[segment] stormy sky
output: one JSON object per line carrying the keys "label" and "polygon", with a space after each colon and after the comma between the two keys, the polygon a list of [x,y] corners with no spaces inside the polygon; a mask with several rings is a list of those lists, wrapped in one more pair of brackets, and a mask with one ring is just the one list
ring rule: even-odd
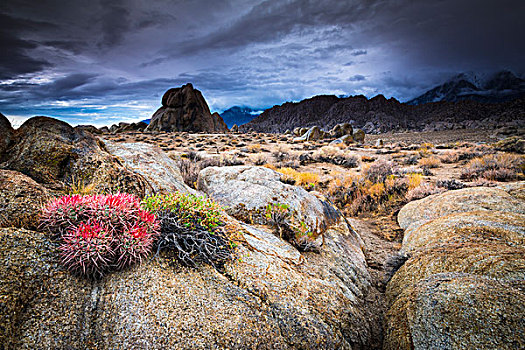
{"label": "stormy sky", "polygon": [[106,125],[121,121],[138,121],[149,117],[159,107],[162,94],[169,88],[190,82],[203,93],[212,111],[221,111],[236,104],[261,108],[322,94],[374,96],[380,94],[406,101],[460,72],[489,73],[507,68],[521,75],[525,70],[525,1],[521,0],[318,0],[314,1],[300,0],[99,0],[5,0],[0,3],[0,111],[16,124],[28,116],[43,115],[58,117],[73,124]]}

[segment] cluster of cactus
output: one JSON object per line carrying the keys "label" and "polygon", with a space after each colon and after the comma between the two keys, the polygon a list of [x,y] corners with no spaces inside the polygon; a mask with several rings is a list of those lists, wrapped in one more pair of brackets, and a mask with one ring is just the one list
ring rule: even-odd
{"label": "cluster of cactus", "polygon": [[121,193],[106,195],[69,195],[53,199],[43,208],[41,216],[41,227],[61,242],[60,248],[62,261],[67,268],[75,273],[94,278],[101,277],[106,272],[112,269],[121,269],[142,261],[149,253],[159,234],[159,223],[155,215],[143,209],[140,202],[135,196]]}

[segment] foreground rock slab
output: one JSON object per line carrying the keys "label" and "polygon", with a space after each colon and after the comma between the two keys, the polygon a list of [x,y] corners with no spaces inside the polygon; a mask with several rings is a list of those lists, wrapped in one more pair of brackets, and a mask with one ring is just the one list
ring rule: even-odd
{"label": "foreground rock slab", "polygon": [[380,330],[378,319],[364,306],[368,294],[373,292],[361,247],[354,245],[352,235],[345,225],[331,227],[326,233],[326,243],[321,253],[299,253],[290,245],[267,231],[247,226],[241,227],[247,240],[236,249],[236,259],[228,263],[221,272],[209,267],[193,269],[170,265],[166,260],[157,258],[125,271],[111,273],[97,282],[74,277],[60,266],[56,244],[42,233],[14,228],[0,229],[0,342],[7,348],[76,348],[111,349],[119,348],[162,349],[204,349],[217,348],[240,349],[360,349],[379,348]]}
{"label": "foreground rock slab", "polygon": [[384,349],[520,349],[525,347],[525,246],[525,202],[522,197],[524,182],[493,188],[475,188],[452,191],[435,195],[407,204],[400,212],[398,218],[400,225],[406,229],[402,249],[409,257],[388,283],[386,293],[389,309],[386,315]]}

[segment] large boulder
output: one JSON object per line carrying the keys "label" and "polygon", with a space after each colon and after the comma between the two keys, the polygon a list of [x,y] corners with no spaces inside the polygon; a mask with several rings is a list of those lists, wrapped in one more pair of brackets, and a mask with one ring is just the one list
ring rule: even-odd
{"label": "large boulder", "polygon": [[388,284],[386,294],[389,301],[395,300],[406,289],[413,288],[421,281],[435,274],[451,272],[464,273],[480,276],[484,276],[507,282],[518,287],[523,284],[525,273],[525,246],[518,247],[503,243],[486,241],[486,242],[453,243],[430,247],[414,252],[411,256],[394,275]]}
{"label": "large boulder", "polygon": [[357,130],[353,131],[352,137],[354,141],[360,143],[364,143],[365,139],[365,132],[361,129],[355,129]]}
{"label": "large boulder", "polygon": [[299,187],[286,184],[281,181],[281,174],[265,167],[247,166],[233,166],[229,167],[209,167],[200,171],[196,189],[203,191],[215,200],[226,207],[229,214],[245,222],[266,223],[265,213],[268,204],[286,204],[292,210],[298,213],[302,220],[312,227],[326,228],[340,220],[340,213],[328,203],[319,199],[314,195]]}
{"label": "large boulder", "polygon": [[305,132],[302,136],[294,138],[293,141],[294,142],[315,141],[323,138],[325,134],[318,126],[313,126]]}
{"label": "large boulder", "polygon": [[386,287],[388,310],[386,314],[384,349],[515,349],[524,347],[525,323],[524,314],[525,284],[525,201],[518,196],[523,184],[514,184],[498,188],[475,188],[451,191],[409,203],[399,212],[398,221],[405,230],[402,249],[408,259],[393,276]]}
{"label": "large boulder", "polygon": [[383,350],[436,349],[457,349],[461,350],[478,349],[522,349],[525,345],[525,293],[505,282],[487,277],[468,274],[447,273],[432,275],[413,286],[407,287],[396,300],[388,312]]}
{"label": "large boulder", "polygon": [[49,117],[34,117],[25,122],[15,133],[3,163],[0,164],[0,168],[18,171],[30,177],[37,182],[57,190],[77,190],[81,187],[93,191],[113,191],[118,190],[135,194],[142,196],[149,190],[149,186],[143,177],[125,168],[118,159],[107,152],[101,142],[90,133],[82,130],[76,130],[67,123]]}
{"label": "large boulder", "polygon": [[377,317],[363,306],[372,289],[363,254],[345,226],[331,226],[325,234],[326,243],[320,253],[300,253],[293,247],[272,234],[249,226],[243,228],[245,240],[236,249],[236,258],[225,265],[223,272],[204,266],[198,269],[177,267],[160,258],[146,261],[143,265],[112,273],[97,281],[88,281],[71,275],[60,266],[57,245],[41,233],[17,229],[0,229],[0,325],[0,343],[7,348],[91,348],[106,349],[125,348],[164,349],[168,348],[189,349],[227,348],[232,349],[362,349],[377,348],[380,335]]}
{"label": "large boulder", "polygon": [[338,124],[332,128],[329,132],[330,136],[334,138],[340,138],[346,135],[352,135],[353,131],[352,125],[349,123],[340,123],[342,124]]}
{"label": "large boulder", "polygon": [[0,113],[0,163],[12,139],[13,133],[14,131],[9,121],[4,115]]}
{"label": "large boulder", "polygon": [[195,191],[186,185],[179,168],[174,160],[172,159],[158,147],[150,144],[135,142],[137,143],[118,143],[104,140],[105,147],[108,152],[118,158],[129,169],[145,178],[149,185],[147,194],[156,193],[167,193],[175,191],[179,191],[189,193],[195,193]]}
{"label": "large boulder", "polygon": [[200,91],[193,88],[192,84],[187,84],[181,87],[169,89],[162,97],[162,107],[155,112],[146,130],[149,131],[178,131],[197,132],[220,133],[228,132],[228,129],[222,118],[216,112],[212,115],[207,104]]}
{"label": "large boulder", "polygon": [[403,240],[403,248],[406,252],[410,252],[435,245],[440,245],[448,243],[475,242],[484,242],[488,241],[497,242],[502,242],[514,246],[525,246],[525,214],[501,211],[478,210],[448,215],[430,221],[420,226],[412,225],[406,230]]}
{"label": "large boulder", "polygon": [[469,188],[446,192],[421,199],[409,203],[401,209],[398,215],[398,222],[402,229],[415,228],[431,220],[448,215],[457,213],[482,210],[488,211],[493,210],[514,213],[525,214],[525,203],[501,189],[496,188],[479,187],[475,188]]}
{"label": "large boulder", "polygon": [[79,125],[75,127],[75,130],[80,131],[89,132],[93,134],[102,134],[102,131],[92,125]]}
{"label": "large boulder", "polygon": [[21,227],[35,229],[38,225],[38,217],[42,205],[50,198],[51,194],[47,189],[27,176],[15,171],[7,170],[0,170],[0,227]]}
{"label": "large boulder", "polygon": [[149,125],[142,121],[136,123],[132,123],[120,122],[117,126],[117,124],[112,125],[110,129],[108,130],[112,133],[131,132],[141,132],[145,130],[147,127]]}

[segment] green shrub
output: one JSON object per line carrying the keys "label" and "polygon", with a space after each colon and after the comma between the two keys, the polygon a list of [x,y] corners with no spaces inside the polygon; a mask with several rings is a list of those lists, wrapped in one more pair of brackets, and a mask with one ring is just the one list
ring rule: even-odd
{"label": "green shrub", "polygon": [[315,239],[319,236],[319,232],[317,229],[313,229],[303,221],[299,219],[297,213],[290,209],[288,205],[279,203],[272,203],[267,206],[265,215],[268,222],[274,229],[275,234],[289,242],[301,251],[314,251],[318,252],[319,248],[315,243]]}
{"label": "green shrub", "polygon": [[144,199],[143,206],[157,215],[160,220],[160,236],[156,243],[157,255],[162,251],[175,256],[179,262],[186,266],[195,267],[202,263],[206,263],[219,268],[232,257],[234,245],[225,232],[223,219],[224,215],[222,208],[210,199],[189,194],[176,192],[172,194],[151,196]]}

